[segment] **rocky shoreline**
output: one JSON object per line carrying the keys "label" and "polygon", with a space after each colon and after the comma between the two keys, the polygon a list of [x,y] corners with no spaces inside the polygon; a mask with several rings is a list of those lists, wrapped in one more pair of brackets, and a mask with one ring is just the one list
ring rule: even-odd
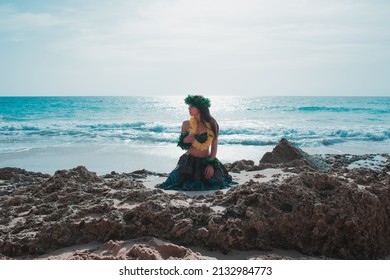
{"label": "rocky shoreline", "polygon": [[[72,250],[61,257],[68,259],[209,259],[207,255],[197,252],[194,248],[226,254],[234,250],[246,251],[262,250],[270,253],[251,258],[292,259],[272,253],[273,249],[295,250],[307,258],[334,259],[386,259],[390,254],[390,158],[389,154],[375,155],[309,155],[282,139],[272,152],[265,154],[257,165],[252,161],[242,160],[225,165],[234,177],[241,180],[238,185],[230,189],[190,195],[185,192],[167,192],[149,187],[145,183],[149,177],[163,178],[167,174],[159,174],[145,170],[119,174],[115,172],[101,176],[81,166],[68,170],[59,170],[53,175],[31,172],[16,168],[0,168],[0,259],[47,259],[54,258],[51,252],[72,246],[95,243],[93,247],[80,250]],[[263,181],[266,172],[277,169],[282,171]]]}

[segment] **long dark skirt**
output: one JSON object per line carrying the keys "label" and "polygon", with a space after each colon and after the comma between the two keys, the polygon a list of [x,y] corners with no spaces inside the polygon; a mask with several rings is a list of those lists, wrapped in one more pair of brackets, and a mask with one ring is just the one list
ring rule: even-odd
{"label": "long dark skirt", "polygon": [[158,188],[169,190],[201,191],[206,190],[212,190],[228,188],[233,184],[235,184],[225,167],[220,163],[218,167],[214,167],[214,174],[209,180],[204,177],[205,170],[208,164],[204,158],[195,157],[186,153],[181,156],[176,167],[169,175],[165,182],[156,186]]}

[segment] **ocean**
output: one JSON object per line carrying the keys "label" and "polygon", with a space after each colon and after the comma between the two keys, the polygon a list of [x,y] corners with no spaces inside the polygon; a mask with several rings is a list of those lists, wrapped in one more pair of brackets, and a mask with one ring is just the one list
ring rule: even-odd
{"label": "ocean", "polygon": [[[157,172],[169,172],[174,168],[179,157],[184,151],[176,146],[182,121],[189,118],[187,106],[184,102],[184,96],[124,97],[106,96],[108,97],[0,97],[0,167],[17,167],[32,171],[49,173],[82,165],[99,174],[106,174],[112,171],[121,172],[130,172],[140,169],[145,169]],[[313,154],[345,154],[390,153],[390,97],[253,97],[209,96],[212,104],[210,110],[219,123],[220,129],[218,152],[217,157],[224,163],[245,159],[253,160],[257,163],[265,152],[271,151],[281,138],[285,138],[305,151]]]}

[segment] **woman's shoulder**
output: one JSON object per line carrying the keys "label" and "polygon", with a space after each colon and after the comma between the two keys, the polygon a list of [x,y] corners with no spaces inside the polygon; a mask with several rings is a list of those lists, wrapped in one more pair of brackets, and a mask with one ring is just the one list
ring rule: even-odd
{"label": "woman's shoulder", "polygon": [[183,120],[182,126],[190,126],[190,121],[189,120],[185,120],[184,122]]}
{"label": "woman's shoulder", "polygon": [[183,120],[182,126],[182,130],[185,131],[189,130],[190,126],[190,121],[189,120],[185,120],[184,122]]}

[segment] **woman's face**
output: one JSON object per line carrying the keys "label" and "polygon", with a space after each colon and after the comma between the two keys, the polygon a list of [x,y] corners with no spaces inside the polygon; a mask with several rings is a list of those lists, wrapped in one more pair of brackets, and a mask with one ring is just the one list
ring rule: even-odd
{"label": "woman's face", "polygon": [[188,106],[190,116],[196,116],[200,113],[199,109],[195,107],[190,105],[189,108]]}

